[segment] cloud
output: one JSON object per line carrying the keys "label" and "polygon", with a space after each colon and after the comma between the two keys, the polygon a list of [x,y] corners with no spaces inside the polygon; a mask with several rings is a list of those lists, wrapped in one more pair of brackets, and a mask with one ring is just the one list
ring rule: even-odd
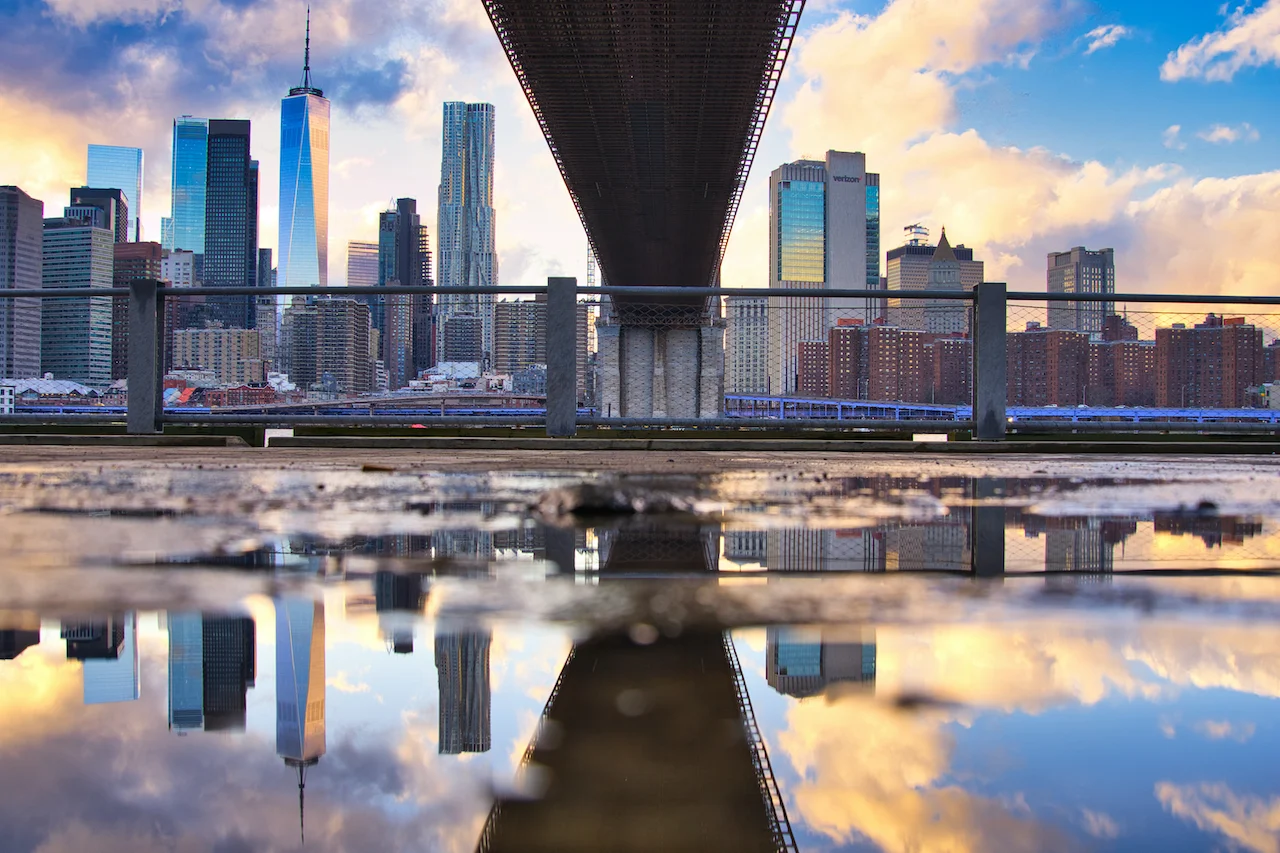
{"label": "cloud", "polygon": [[1120,828],[1116,821],[1106,814],[1088,809],[1082,809],[1082,821],[1086,832],[1093,837],[1101,839],[1114,839],[1120,836]]}
{"label": "cloud", "polygon": [[1254,142],[1260,140],[1260,134],[1252,125],[1246,122],[1236,127],[1217,124],[1199,132],[1196,136],[1205,141],[1216,144],[1227,143],[1234,143],[1239,141]]}
{"label": "cloud", "polygon": [[[1066,28],[1080,11],[1073,5],[1042,0],[1026,3],[1009,0],[894,0],[876,17],[841,14],[813,30],[799,43],[791,73],[801,76],[797,91],[779,114],[790,134],[792,154],[838,149],[866,151],[869,168],[881,174],[882,244],[892,247],[899,228],[913,222],[948,226],[948,234],[974,249],[976,258],[986,261],[986,277],[1030,289],[1044,287],[1044,254],[1077,244],[1116,248],[1120,290],[1173,292],[1267,294],[1280,276],[1280,260],[1269,247],[1276,238],[1280,192],[1271,173],[1195,181],[1167,163],[1118,167],[1094,160],[1081,160],[1047,148],[996,145],[976,130],[958,126],[957,94],[963,87],[982,86],[984,68],[1036,47]],[[759,258],[764,249],[734,246],[741,258],[752,250],[756,268],[740,267],[754,280],[734,284],[765,284],[766,266]],[[1165,144],[1176,150],[1183,145],[1180,124],[1165,130]],[[762,244],[768,220],[750,223]]]}
{"label": "cloud", "polygon": [[1201,79],[1212,82],[1229,82],[1242,69],[1280,62],[1280,0],[1268,0],[1263,5],[1251,10],[1244,4],[1230,14],[1224,27],[1188,42],[1169,54],[1160,71],[1161,79],[1169,83],[1187,79]]}
{"label": "cloud", "polygon": [[1155,787],[1155,794],[1160,803],[1171,813],[1193,823],[1202,830],[1222,835],[1235,846],[1258,853],[1280,853],[1280,798],[1265,800],[1260,797],[1236,794],[1227,785],[1220,783],[1203,783],[1199,785],[1177,785],[1170,782],[1160,782]]}
{"label": "cloud", "polygon": [[960,853],[997,849],[1008,852],[1073,849],[1061,832],[1039,823],[1014,804],[972,794],[956,785],[942,783],[954,744],[944,728],[945,719],[935,714],[904,714],[869,697],[848,695],[831,701],[805,701],[792,706],[787,713],[787,728],[777,735],[781,747],[804,780],[792,788],[799,817],[811,828],[844,845],[864,836],[886,853],[904,853],[921,850],[944,850]]}
{"label": "cloud", "polygon": [[1182,128],[1181,125],[1175,124],[1166,129],[1162,137],[1164,147],[1173,150],[1185,150],[1186,144],[1182,142],[1180,136]]}
{"label": "cloud", "polygon": [[1088,41],[1088,45],[1084,52],[1086,56],[1101,50],[1113,47],[1123,39],[1131,38],[1134,34],[1132,28],[1122,25],[1112,24],[1098,27],[1083,36],[1082,41]]}
{"label": "cloud", "polygon": [[1221,740],[1228,739],[1243,743],[1251,739],[1256,731],[1256,726],[1252,723],[1233,724],[1229,721],[1215,721],[1207,720],[1199,723],[1194,727],[1197,731],[1210,740]]}

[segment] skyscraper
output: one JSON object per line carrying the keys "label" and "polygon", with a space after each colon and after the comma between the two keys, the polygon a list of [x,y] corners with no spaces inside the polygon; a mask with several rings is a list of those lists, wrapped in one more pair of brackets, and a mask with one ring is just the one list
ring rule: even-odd
{"label": "skyscraper", "polygon": [[[493,180],[495,133],[495,110],[491,104],[446,102],[444,106],[442,165],[438,201],[437,233],[439,264],[439,283],[442,288],[472,286],[495,286],[499,283],[497,256],[495,250],[495,219],[493,203]],[[478,318],[481,339],[475,348],[456,344],[458,350],[477,349],[485,359],[491,359],[494,351],[494,295],[460,294],[441,294],[437,312],[436,359],[444,360],[445,337],[441,332],[450,317],[462,314]],[[454,324],[458,328],[470,328],[470,324]]]}
{"label": "skyscraper", "polygon": [[438,632],[435,638],[435,660],[438,672],[438,699],[439,715],[438,748],[440,754],[452,754],[486,752],[491,748],[489,655],[491,636],[489,631],[466,630],[454,632]]}
{"label": "skyscraper", "polygon": [[128,231],[127,240],[141,242],[141,220],[143,197],[144,160],[142,148],[89,144],[87,154],[87,185],[92,187],[116,188],[123,191],[129,202]]}
{"label": "skyscraper", "polygon": [[[984,262],[975,260],[973,251],[962,244],[952,247],[944,229],[937,247],[928,243],[929,231],[921,225],[914,225],[907,228],[909,238],[904,245],[890,250],[887,254],[887,288],[889,293],[896,294],[913,290],[970,290],[984,280]],[[963,302],[933,299],[909,299],[894,295],[887,298],[889,323],[903,329],[927,331],[933,334],[968,333],[968,306]]]}
{"label": "skyscraper", "polygon": [[379,243],[360,241],[349,241],[347,257],[347,286],[352,287],[376,287],[379,283]]}
{"label": "skyscraper", "polygon": [[300,86],[292,88],[281,104],[280,181],[279,187],[278,282],[280,286],[327,286],[330,120],[330,104],[320,89],[312,86],[309,63],[309,14],[308,10],[303,76]]}
{"label": "skyscraper", "polygon": [[[1047,254],[1047,288],[1049,293],[1084,294],[1115,294],[1115,284],[1114,250],[1110,248],[1093,251],[1078,246],[1066,252]],[[1114,302],[1067,302],[1050,304],[1047,314],[1049,328],[1085,332],[1095,339],[1100,339],[1104,318],[1114,313]]]}
{"label": "skyscraper", "polygon": [[325,633],[324,606],[322,602],[296,598],[276,600],[276,667],[277,753],[297,775],[301,809],[307,769],[316,765],[326,750],[325,719]]}
{"label": "skyscraper", "polygon": [[[865,154],[828,151],[824,161],[803,160],[781,166],[770,175],[770,287],[816,289],[880,289],[879,174],[866,172]],[[798,346],[801,341],[823,341],[838,319],[873,322],[879,310],[876,299],[801,299],[794,297],[770,297],[769,382],[772,394],[787,394],[796,391]]]}
{"label": "skyscraper", "polygon": [[726,392],[737,394],[768,394],[768,298],[761,296],[730,296],[726,300]]}
{"label": "skyscraper", "polygon": [[183,731],[204,728],[203,665],[203,616],[199,613],[171,613],[167,616],[169,645],[168,654],[168,706],[169,726],[171,730]]}
{"label": "skyscraper", "polygon": [[[40,346],[42,372],[52,372],[55,378],[71,380],[102,388],[110,383],[112,303],[111,297],[50,299],[42,308]],[[64,288],[111,287],[113,278],[113,236],[110,231],[78,218],[53,218],[44,220],[43,239],[42,280],[45,288]]]}
{"label": "skyscraper", "polygon": [[130,240],[130,231],[131,215],[129,211],[130,202],[125,191],[115,188],[86,186],[71,189],[67,216],[81,215],[85,208],[96,208],[102,212],[105,227],[113,232],[116,243],[124,243]]}
{"label": "skyscraper", "polygon": [[[202,283],[210,287],[251,287],[257,284],[257,220],[258,216],[257,163],[250,158],[251,129],[249,120],[215,120],[208,121],[207,182],[204,251]],[[252,297],[217,297],[211,300],[211,318],[220,320],[228,327],[251,328],[255,320]]]}
{"label": "skyscraper", "polygon": [[[429,344],[433,332],[431,321],[432,298],[428,293],[370,299],[372,322],[381,335],[382,356],[392,389],[403,387],[421,371],[436,363]],[[411,198],[396,199],[395,207],[380,214],[378,253],[378,285],[424,286],[431,283],[431,258],[426,230],[416,210],[416,200]],[[424,334],[428,343],[426,347],[420,346]]]}
{"label": "skyscraper", "polygon": [[[161,280],[163,272],[161,245],[153,242],[134,242],[124,243],[116,242],[113,247],[113,283],[115,287],[128,287],[131,281],[144,280]],[[112,343],[111,378],[115,380],[127,377],[129,319],[128,315],[129,299],[112,299]]]}
{"label": "skyscraper", "polygon": [[115,656],[87,657],[83,664],[83,698],[86,705],[133,701],[140,698],[139,655],[136,636],[137,624],[136,613],[130,612],[121,617],[113,617],[109,624],[119,623],[122,640]]}
{"label": "skyscraper", "polygon": [[[43,202],[32,198],[16,186],[0,186],[0,288],[8,290],[39,289],[42,285],[43,241]],[[34,378],[40,376],[40,360],[42,299],[0,299],[0,378]]]}
{"label": "skyscraper", "polygon": [[185,250],[200,254],[204,253],[206,202],[208,143],[208,119],[183,116],[174,120],[172,160],[172,193],[169,229],[171,242],[165,243],[163,248]]}

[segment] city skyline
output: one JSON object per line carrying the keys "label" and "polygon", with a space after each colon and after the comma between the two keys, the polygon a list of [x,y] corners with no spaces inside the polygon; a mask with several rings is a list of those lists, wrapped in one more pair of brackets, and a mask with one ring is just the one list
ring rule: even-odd
{"label": "city skyline", "polygon": [[[1020,287],[1042,287],[1044,254],[1070,245],[1113,246],[1130,260],[1120,273],[1128,289],[1261,292],[1277,274],[1268,252],[1280,183],[1265,93],[1277,78],[1273,55],[1232,48],[1224,33],[1246,45],[1274,0],[1238,19],[1207,9],[1179,9],[1159,14],[1130,2],[1114,2],[1089,14],[1053,3],[974,0],[900,25],[908,6],[901,0],[875,10],[839,3],[809,9],[753,171],[724,269],[726,285],[763,285],[767,168],[828,147],[866,151],[885,177],[884,226],[889,234],[911,222],[952,226],[989,263],[989,275]],[[429,198],[439,137],[438,104],[447,100],[486,100],[507,116],[498,146],[498,252],[506,282],[529,284],[556,273],[585,275],[584,238],[550,156],[478,4],[450,3],[419,21],[358,19],[345,6],[316,17],[313,45],[323,60],[334,108],[332,251],[372,229],[384,198],[405,195]],[[81,184],[85,144],[111,143],[145,148],[149,187],[168,187],[165,126],[176,114],[241,115],[257,121],[278,122],[280,80],[296,76],[296,34],[305,14],[301,4],[270,3],[257,7],[232,31],[223,23],[197,34],[197,21],[165,21],[140,13],[57,10],[35,32],[66,25],[78,45],[114,32],[167,58],[178,44],[209,45],[212,59],[248,50],[265,59],[262,70],[237,74],[205,64],[161,80],[158,70],[140,75],[118,138],[103,138],[103,123],[58,122],[61,88],[95,86],[77,70],[53,69],[39,81],[16,69],[5,73],[21,85],[4,97],[3,110],[33,118],[25,139],[0,133],[0,149],[19,171],[4,178],[49,204],[54,188]],[[1073,127],[1057,115],[1065,81],[1102,109],[1125,115],[1124,125]],[[1179,268],[1159,248],[1187,231],[1216,237],[1196,262]],[[162,188],[146,200],[143,231],[153,236],[166,203]],[[277,246],[275,199],[264,200],[264,246]],[[923,107],[909,113],[882,94],[889,90],[911,92]],[[1234,274],[1226,261],[1238,256],[1257,261]],[[274,140],[256,154],[275,170]],[[197,72],[206,85],[198,93],[184,83]],[[443,44],[452,47],[447,62],[432,51]],[[335,284],[346,261],[337,256]]]}

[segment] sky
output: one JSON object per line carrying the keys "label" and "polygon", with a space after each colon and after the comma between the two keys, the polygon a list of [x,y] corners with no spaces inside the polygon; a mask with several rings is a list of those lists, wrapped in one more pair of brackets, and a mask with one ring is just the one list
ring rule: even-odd
{"label": "sky", "polygon": [[[974,248],[990,279],[1022,289],[1044,289],[1045,253],[1077,246],[1115,248],[1119,292],[1271,294],[1280,276],[1280,1],[1171,3],[1141,0],[809,0],[748,184],[722,269],[724,287],[767,285],[767,173],[781,163],[833,149],[866,152],[869,170],[881,173],[883,247],[899,246],[903,227],[916,221]],[[301,78],[305,0],[0,0],[0,184],[16,184],[59,213],[70,187],[83,183],[88,143],[140,146],[146,151],[143,235],[155,240],[169,205],[171,123],[180,114],[253,120],[253,156],[261,161],[261,246],[276,247],[280,100]],[[501,285],[537,285],[553,274],[586,277],[586,239],[557,169],[478,0],[313,0],[312,77],[332,101],[330,283],[344,283],[347,241],[376,239],[378,213],[395,197],[415,197],[434,236],[443,101],[487,101],[497,108],[496,207]]]}

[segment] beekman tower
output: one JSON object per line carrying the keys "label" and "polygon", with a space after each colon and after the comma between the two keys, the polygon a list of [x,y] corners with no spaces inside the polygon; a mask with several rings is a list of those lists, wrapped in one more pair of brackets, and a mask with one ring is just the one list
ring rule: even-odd
{"label": "beekman tower", "polygon": [[319,88],[312,87],[309,63],[309,11],[308,7],[303,85],[290,89],[288,97],[282,99],[280,159],[278,286],[327,286],[330,103]]}

